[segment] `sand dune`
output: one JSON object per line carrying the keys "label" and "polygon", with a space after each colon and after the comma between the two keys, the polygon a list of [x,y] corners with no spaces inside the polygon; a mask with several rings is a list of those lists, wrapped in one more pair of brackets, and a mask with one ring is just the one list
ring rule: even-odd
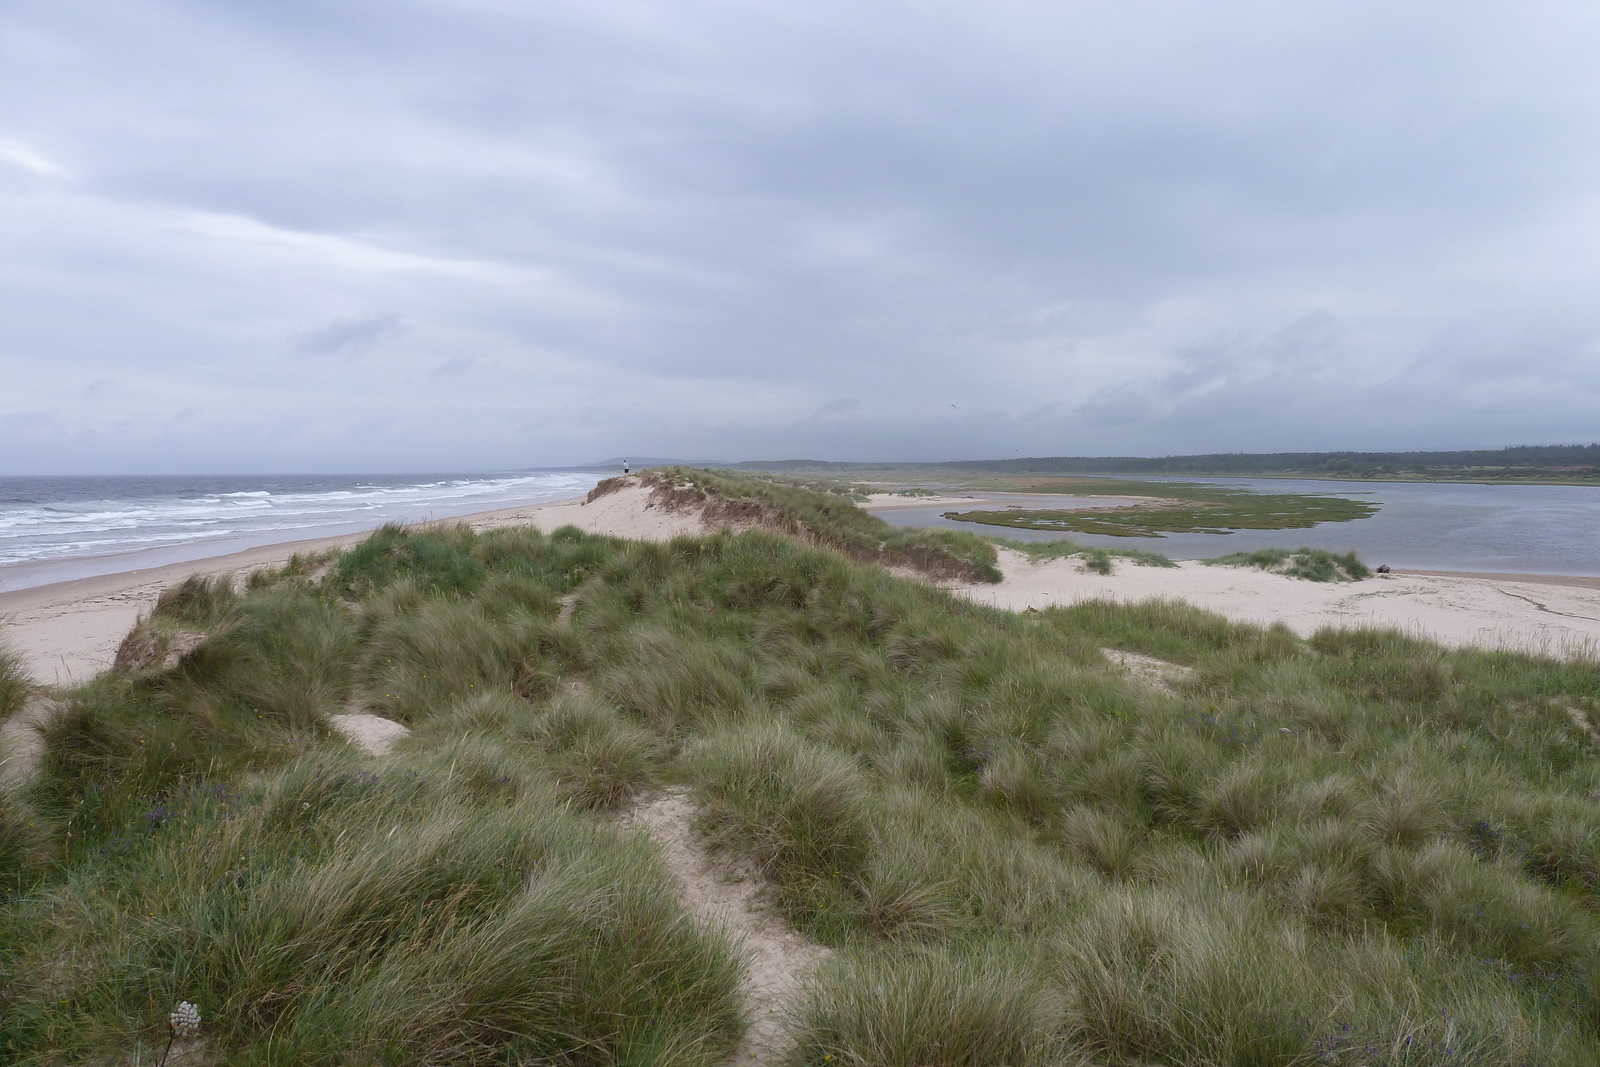
{"label": "sand dune", "polygon": [[[1285,624],[1304,635],[1324,626],[1393,626],[1443,643],[1595,657],[1600,645],[1600,579],[1406,573],[1375,577],[1358,583],[1318,584],[1252,570],[1185,563],[1174,569],[1144,568],[1119,561],[1110,577],[1088,572],[1074,559],[1035,562],[1018,553],[1001,550],[1002,583],[954,587],[955,594],[1011,610],[1070,604],[1097,597],[1126,602],[1158,597],[1183,600],[1238,621]],[[265,547],[200,561],[0,593],[0,638],[19,650],[37,682],[55,685],[78,684],[110,666],[121,638],[154,603],[162,588],[194,573],[246,575],[255,569],[283,564],[292,555],[348,546],[366,535],[356,534]],[[652,506],[649,490],[635,484],[587,503],[581,498],[477,514],[457,520],[479,530],[526,523],[548,533],[567,524],[591,533],[655,541],[704,531],[699,515]]]}

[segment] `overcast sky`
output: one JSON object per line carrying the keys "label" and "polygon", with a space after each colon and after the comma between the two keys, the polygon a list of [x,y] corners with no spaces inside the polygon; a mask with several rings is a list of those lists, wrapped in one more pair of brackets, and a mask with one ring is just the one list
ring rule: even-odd
{"label": "overcast sky", "polygon": [[562,464],[611,457],[914,459],[1244,451],[1485,447],[1600,440],[1600,6],[1591,1],[1041,2],[350,0],[5,0],[0,5],[0,473],[442,471]]}

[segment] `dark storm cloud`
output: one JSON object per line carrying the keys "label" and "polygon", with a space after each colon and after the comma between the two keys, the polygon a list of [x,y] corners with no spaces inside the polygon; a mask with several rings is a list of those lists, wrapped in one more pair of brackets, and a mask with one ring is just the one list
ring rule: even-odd
{"label": "dark storm cloud", "polygon": [[1600,19],[1590,5],[1224,3],[542,3],[490,0],[243,4],[23,0],[0,11],[0,295],[0,452],[12,470],[154,467],[409,469],[556,463],[617,454],[898,458],[1276,448],[1449,447],[1594,436],[1600,168],[1596,136]]}

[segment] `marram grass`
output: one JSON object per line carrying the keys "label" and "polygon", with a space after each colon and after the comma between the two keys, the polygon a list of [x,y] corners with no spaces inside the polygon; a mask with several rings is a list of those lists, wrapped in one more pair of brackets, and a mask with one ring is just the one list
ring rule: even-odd
{"label": "marram grass", "polygon": [[[1326,630],[1307,640],[1163,601],[1001,614],[827,551],[761,532],[639,544],[562,531],[390,530],[322,567],[262,576],[243,592],[191,587],[161,609],[206,640],[172,664],[104,676],[71,694],[35,785],[0,813],[5,848],[30,864],[0,898],[0,1048],[11,1063],[157,1062],[177,1002],[198,1004],[207,1056],[237,1064],[722,1064],[740,1036],[738,948],[688,918],[650,842],[615,815],[653,789],[680,789],[698,801],[704,838],[762,871],[779,915],[836,950],[788,1008],[796,1064],[1590,1064],[1599,1061],[1600,762],[1582,723],[1600,718],[1600,673],[1591,663],[1441,648],[1388,631]],[[353,704],[404,719],[413,732],[384,759],[360,758],[321,718]],[[1189,667],[1163,691],[1110,671],[1101,649],[1131,650]]]}

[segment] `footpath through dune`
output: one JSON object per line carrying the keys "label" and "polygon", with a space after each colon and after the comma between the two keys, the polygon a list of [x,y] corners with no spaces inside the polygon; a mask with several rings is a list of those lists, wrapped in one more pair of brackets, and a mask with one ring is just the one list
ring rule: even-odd
{"label": "footpath through dune", "polygon": [[11,791],[19,790],[31,778],[45,754],[46,746],[43,732],[52,720],[66,710],[64,705],[38,693],[29,696],[18,712],[0,724],[0,789]]}
{"label": "footpath through dune", "polygon": [[644,829],[653,838],[678,885],[681,902],[701,923],[730,932],[752,954],[744,991],[748,1029],[729,1064],[776,1065],[795,1044],[787,1025],[786,1013],[803,982],[832,952],[791,930],[759,900],[763,883],[753,872],[719,862],[708,855],[691,826],[697,809],[691,800],[679,793],[670,793],[642,803],[622,819],[622,825]]}

